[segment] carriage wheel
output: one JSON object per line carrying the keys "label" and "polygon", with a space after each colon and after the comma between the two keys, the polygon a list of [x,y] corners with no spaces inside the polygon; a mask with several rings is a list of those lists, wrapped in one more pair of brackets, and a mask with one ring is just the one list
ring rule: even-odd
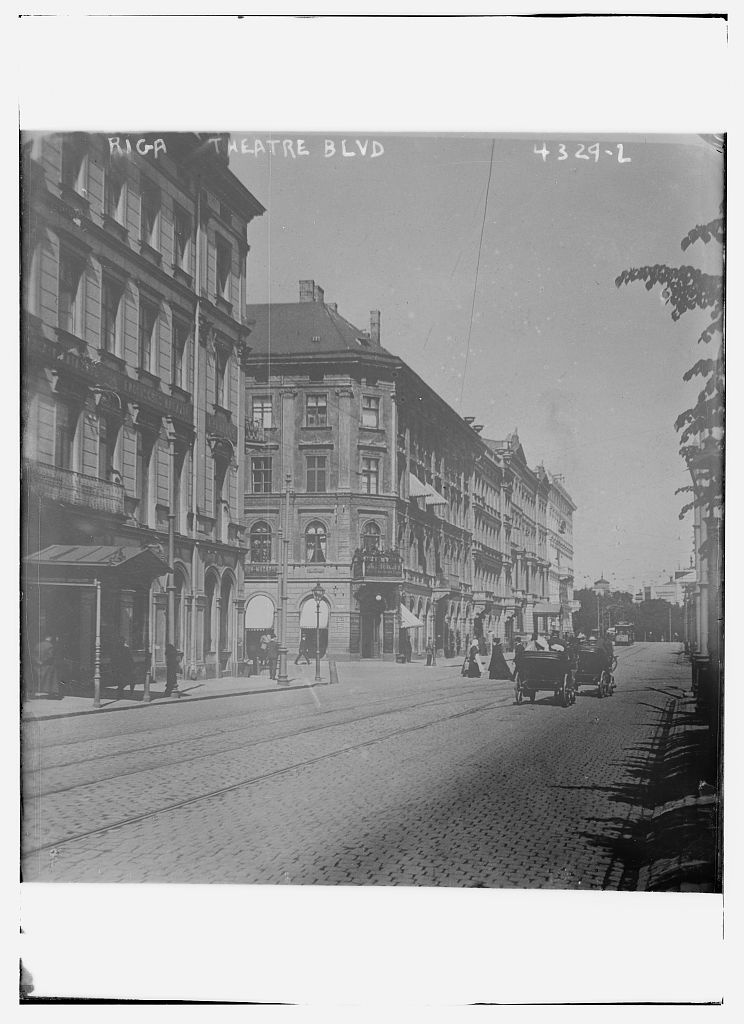
{"label": "carriage wheel", "polygon": [[520,678],[517,673],[515,680],[515,687],[514,691],[515,695],[515,700],[517,704],[521,704],[523,700],[523,686]]}
{"label": "carriage wheel", "polygon": [[604,669],[600,678],[600,696],[609,696],[610,692],[610,680],[609,673]]}
{"label": "carriage wheel", "polygon": [[572,705],[576,703],[576,697],[577,691],[575,682],[570,672],[568,677],[570,686],[570,702]]}
{"label": "carriage wheel", "polygon": [[561,692],[562,694],[562,703],[564,707],[568,707],[571,702],[571,698],[570,679],[568,674],[564,679]]}
{"label": "carriage wheel", "polygon": [[536,698],[536,693],[533,689],[532,691],[529,691],[529,698],[531,703],[534,703]]}
{"label": "carriage wheel", "polygon": [[610,674],[609,678],[608,691],[608,696],[613,696],[614,691],[615,687],[615,683],[614,676]]}

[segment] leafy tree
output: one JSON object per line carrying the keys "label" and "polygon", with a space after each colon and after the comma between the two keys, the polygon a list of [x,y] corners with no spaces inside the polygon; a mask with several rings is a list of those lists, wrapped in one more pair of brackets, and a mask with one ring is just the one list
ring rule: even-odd
{"label": "leafy tree", "polygon": [[[666,305],[670,307],[672,320],[678,321],[686,311],[697,309],[710,311],[710,321],[700,335],[697,342],[709,345],[718,339],[717,350],[710,356],[699,358],[684,375],[685,382],[701,377],[702,387],[693,406],[680,414],[675,423],[675,429],[680,432],[680,452],[695,472],[698,483],[693,499],[684,506],[680,513],[680,519],[691,509],[699,505],[712,510],[720,506],[723,500],[724,352],[724,300],[723,275],[708,274],[690,265],[674,267],[658,264],[623,271],[616,279],[616,287],[642,280],[648,292],[659,284]],[[719,217],[706,224],[696,226],[682,239],[681,247],[684,252],[696,242],[725,244],[724,204],[722,202]],[[679,489],[677,493],[694,491],[691,485]]]}

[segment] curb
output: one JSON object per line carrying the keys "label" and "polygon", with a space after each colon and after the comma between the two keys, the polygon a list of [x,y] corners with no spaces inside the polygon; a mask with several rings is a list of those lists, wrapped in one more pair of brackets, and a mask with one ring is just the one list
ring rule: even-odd
{"label": "curb", "polygon": [[[48,715],[38,718],[30,714],[23,715],[23,709],[20,716],[28,721],[43,722],[74,717],[87,716],[94,714],[128,712],[167,706],[183,703],[180,697],[157,698],[148,702],[139,702],[131,706],[94,708]],[[232,697],[247,696],[275,693],[284,693],[299,690],[311,689],[317,686],[327,686],[331,683],[325,680],[319,683],[306,683],[294,685],[280,686],[258,690],[254,689],[246,691],[242,690],[198,695],[193,696],[186,694],[189,698],[188,703]]]}

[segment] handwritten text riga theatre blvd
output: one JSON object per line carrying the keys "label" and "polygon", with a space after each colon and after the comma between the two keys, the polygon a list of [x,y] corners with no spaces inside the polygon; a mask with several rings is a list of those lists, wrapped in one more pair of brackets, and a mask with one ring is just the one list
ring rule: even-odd
{"label": "handwritten text riga theatre blvd", "polygon": [[[226,149],[228,155],[237,154],[259,157],[264,155],[279,156],[292,159],[310,156],[312,151],[316,151],[316,145],[311,146],[305,139],[260,139],[252,137],[231,138],[227,141],[222,137],[209,138],[209,144],[213,145],[216,153]],[[384,154],[384,146],[376,139],[345,139],[336,140],[327,138],[322,141],[322,153],[325,158],[338,157],[346,158],[365,157],[373,159]]]}
{"label": "handwritten text riga theatre blvd", "polygon": [[[231,137],[216,136],[208,138],[206,145],[214,147],[216,153],[223,151],[228,155],[238,154],[256,157],[267,155],[292,159],[310,156],[311,152],[320,151],[325,158],[339,157],[344,158],[367,157],[372,160],[384,154],[384,146],[377,139],[322,139],[322,150],[319,142],[310,149],[306,139],[261,139],[243,136],[238,140]],[[142,156],[150,154],[156,157],[167,152],[165,139],[157,138],[150,141],[143,137],[132,139],[128,137],[114,136],[108,138],[110,155],[120,157],[136,152]]]}

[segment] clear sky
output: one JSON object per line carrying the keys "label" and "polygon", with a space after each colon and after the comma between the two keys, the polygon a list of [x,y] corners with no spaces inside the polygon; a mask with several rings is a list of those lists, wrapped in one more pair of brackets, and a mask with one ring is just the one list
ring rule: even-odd
{"label": "clear sky", "polygon": [[[626,267],[657,263],[692,263],[715,273],[720,267],[720,249],[698,243],[683,255],[679,242],[691,227],[717,217],[722,187],[722,157],[697,136],[496,137],[485,224],[483,215],[493,139],[482,136],[367,136],[367,156],[340,156],[341,136],[332,135],[337,153],[325,156],[324,136],[302,134],[309,156],[233,153],[230,167],[268,209],[250,228],[248,301],[297,301],[299,279],[313,278],[349,320],[367,328],[370,309],[381,309],[383,345],[403,358],[457,410],[483,424],[485,437],[499,438],[517,427],[529,462],[562,474],[578,507],[574,521],[576,586],[602,572],[623,587],[688,563],[691,551],[691,521],[677,519],[684,498],[673,491],[688,482],[673,425],[676,415],[694,401],[697,389],[680,378],[698,356],[695,341],[708,315],[690,313],[674,324],[658,293],[638,284],[616,289],[614,279]],[[250,150],[267,135],[233,132],[233,138]],[[483,234],[469,350],[468,337],[481,230]],[[575,155],[599,140],[600,158]],[[371,158],[371,137],[380,140],[385,153]],[[354,151],[356,135],[347,134],[347,151]],[[286,132],[272,138],[295,140],[299,136]]]}

